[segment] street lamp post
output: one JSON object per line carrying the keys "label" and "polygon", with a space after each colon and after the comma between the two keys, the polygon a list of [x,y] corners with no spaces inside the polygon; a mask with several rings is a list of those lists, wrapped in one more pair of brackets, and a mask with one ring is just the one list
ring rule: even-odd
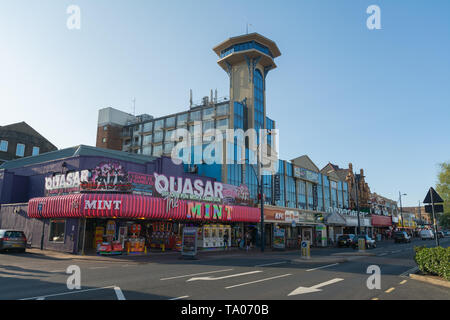
{"label": "street lamp post", "polygon": [[405,196],[408,194],[402,194],[399,190],[400,209],[402,223],[402,227],[405,228],[403,216],[402,207],[402,195]]}
{"label": "street lamp post", "polygon": [[355,177],[356,196],[356,205],[357,213],[358,223],[357,236],[358,234],[358,237],[361,232],[360,216],[359,211],[359,202],[358,187],[360,179],[360,178],[355,172],[354,178]]}

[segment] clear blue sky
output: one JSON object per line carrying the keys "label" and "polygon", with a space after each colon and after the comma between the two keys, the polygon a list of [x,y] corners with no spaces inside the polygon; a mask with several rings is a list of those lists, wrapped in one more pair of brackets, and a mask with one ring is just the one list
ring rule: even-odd
{"label": "clear blue sky", "polygon": [[[189,101],[189,89],[193,88],[195,101],[217,88],[220,96],[228,95],[228,77],[218,65],[212,47],[229,37],[245,33],[246,23],[251,23],[250,32],[257,32],[276,41],[283,55],[277,59],[278,68],[270,73],[267,80],[267,115],[276,120],[281,136],[281,157],[288,160],[307,153],[320,169],[330,161],[343,167],[352,162],[356,171],[363,167],[372,191],[397,200],[399,190],[409,195],[403,198],[404,205],[417,205],[437,179],[438,163],[450,160],[450,1],[400,0],[393,1],[371,0],[324,1],[180,0],[176,1],[60,0],[21,1],[0,0],[0,126],[24,120],[60,148],[81,144],[95,145],[98,108],[111,106],[132,113],[132,97],[136,97],[136,112],[160,116],[185,110]],[[382,30],[368,31],[366,8],[373,4],[380,5]],[[71,3],[81,7],[81,30],[68,30],[66,9]]]}

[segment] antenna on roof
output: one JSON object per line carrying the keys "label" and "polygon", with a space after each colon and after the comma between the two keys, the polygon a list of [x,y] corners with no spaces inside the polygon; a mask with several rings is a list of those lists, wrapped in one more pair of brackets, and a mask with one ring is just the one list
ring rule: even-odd
{"label": "antenna on roof", "polygon": [[249,26],[254,26],[251,24],[247,23],[246,34],[249,34]]}
{"label": "antenna on roof", "polygon": [[132,100],[133,104],[133,115],[136,116],[135,108],[135,104],[136,100],[134,96]]}
{"label": "antenna on roof", "polygon": [[190,107],[192,107],[193,103],[193,93],[191,88],[190,90]]}

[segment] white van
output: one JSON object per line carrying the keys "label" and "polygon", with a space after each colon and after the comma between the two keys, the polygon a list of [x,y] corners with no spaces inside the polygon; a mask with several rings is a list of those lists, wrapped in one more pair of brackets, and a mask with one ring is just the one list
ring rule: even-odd
{"label": "white van", "polygon": [[423,240],[430,239],[434,239],[434,234],[432,230],[421,230],[420,233],[420,238]]}

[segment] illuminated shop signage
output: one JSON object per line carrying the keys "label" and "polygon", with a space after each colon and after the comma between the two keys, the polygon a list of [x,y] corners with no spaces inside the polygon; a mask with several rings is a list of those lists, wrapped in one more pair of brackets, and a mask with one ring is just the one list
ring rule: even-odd
{"label": "illuminated shop signage", "polygon": [[114,210],[120,210],[121,205],[122,201],[118,200],[95,200],[89,201],[91,200],[85,200],[85,204],[84,209],[87,210],[109,210],[113,209]]}
{"label": "illuminated shop signage", "polygon": [[232,221],[232,215],[233,207],[225,205],[220,205],[204,203],[190,202],[187,207],[187,219],[200,220],[205,220],[228,221]]}
{"label": "illuminated shop signage", "polygon": [[175,194],[179,195],[179,199],[198,200],[212,202],[221,202],[223,198],[223,183],[207,181],[206,183],[199,179],[195,179],[193,182],[190,178],[176,177],[168,177],[162,174],[154,173],[155,181],[155,191],[165,198],[171,194]]}
{"label": "illuminated shop signage", "polygon": [[82,182],[87,182],[89,178],[89,170],[84,170],[82,171],[72,172],[65,174],[60,174],[50,177],[45,177],[45,190],[47,194],[60,194],[61,192],[65,192],[69,193],[70,192],[79,191],[80,186]]}

